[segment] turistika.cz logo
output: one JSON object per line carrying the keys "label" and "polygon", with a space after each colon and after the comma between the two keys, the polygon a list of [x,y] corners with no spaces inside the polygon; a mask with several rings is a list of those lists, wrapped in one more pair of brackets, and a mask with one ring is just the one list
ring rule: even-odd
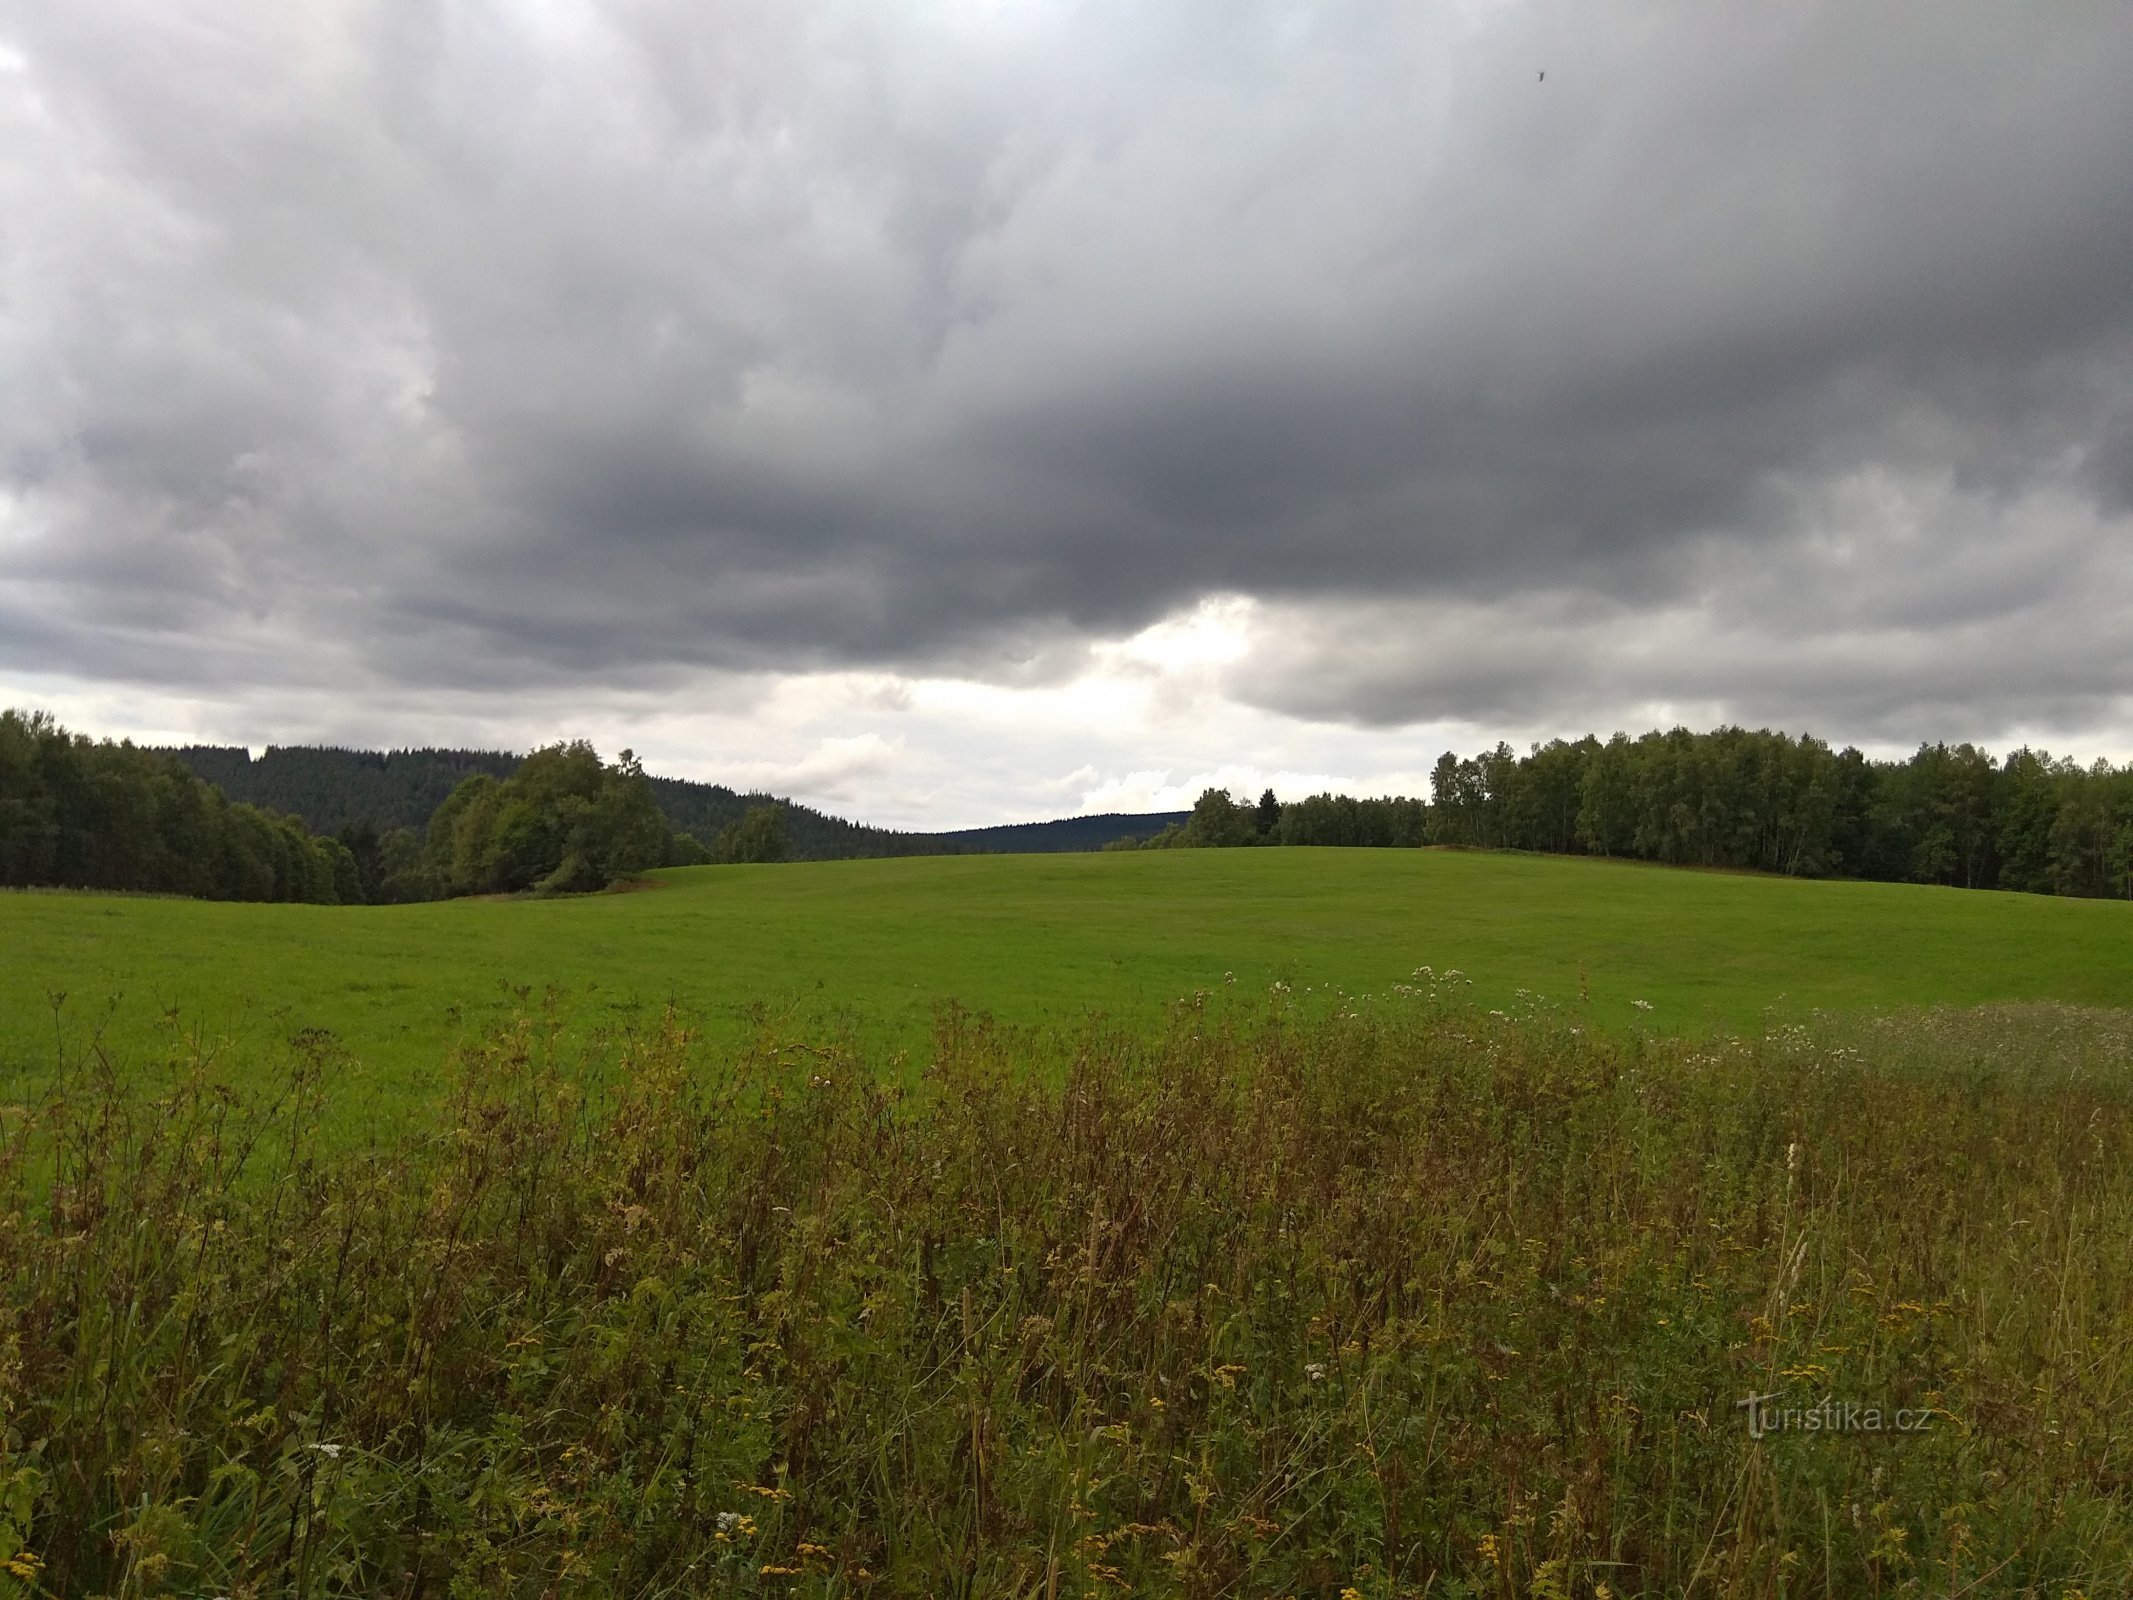
{"label": "turistika.cz logo", "polygon": [[1811,1406],[1784,1405],[1782,1393],[1752,1395],[1735,1402],[1735,1409],[1745,1411],[1750,1438],[1758,1440],[1778,1433],[1832,1434],[1873,1433],[1913,1434],[1931,1430],[1933,1408],[1899,1408],[1891,1411],[1852,1400],[1840,1400],[1827,1396]]}

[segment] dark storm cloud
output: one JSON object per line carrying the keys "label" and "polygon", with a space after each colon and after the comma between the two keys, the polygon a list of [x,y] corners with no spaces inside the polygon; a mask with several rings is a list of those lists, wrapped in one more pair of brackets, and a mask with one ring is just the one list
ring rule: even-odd
{"label": "dark storm cloud", "polygon": [[1265,601],[1258,649],[1231,683],[1258,704],[1345,721],[1564,715],[1666,703],[1872,732],[1903,721],[2119,717],[2133,373],[2132,27],[2121,7],[1036,5],[339,4],[0,2],[5,390],[0,392],[0,667],[238,686],[280,649],[327,681],[657,684],[690,667],[949,669],[1011,683],[1071,670],[1074,640],[1129,631],[1213,591]]}

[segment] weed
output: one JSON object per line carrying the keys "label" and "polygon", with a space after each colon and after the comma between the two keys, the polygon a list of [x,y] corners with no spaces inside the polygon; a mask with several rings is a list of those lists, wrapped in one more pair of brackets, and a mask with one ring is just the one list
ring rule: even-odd
{"label": "weed", "polygon": [[[0,1592],[29,1595],[1310,1594],[1323,1596],[2105,1594],[2133,1588],[2133,1100],[2122,1019],[2051,1008],[1785,1030],[1745,1042],[1623,1037],[1411,995],[1328,1017],[1183,1005],[1158,1028],[1038,1034],[945,1009],[916,1082],[818,1039],[710,1047],[671,1019],[585,1047],[537,1006],[462,1051],[426,1129],[358,1150],[316,1141],[342,1064],[330,1037],[301,1037],[274,1092],[242,1096],[183,1048],[158,1075],[89,1055],[0,1125]],[[1766,1394],[1924,1415],[1915,1431],[1749,1431],[1737,1402]]]}

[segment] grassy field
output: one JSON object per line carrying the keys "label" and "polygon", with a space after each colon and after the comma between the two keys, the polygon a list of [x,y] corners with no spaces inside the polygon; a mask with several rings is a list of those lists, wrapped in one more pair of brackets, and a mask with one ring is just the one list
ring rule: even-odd
{"label": "grassy field", "polygon": [[536,1012],[459,1052],[423,1128],[333,1154],[315,1139],[340,1080],[323,1043],[237,1101],[195,1072],[132,1079],[88,1057],[0,1126],[0,1596],[525,1597],[1300,1597],[1322,1600],[2100,1599],[2133,1590],[2133,1037],[2126,1014],[2037,1005],[1787,1027],[1747,1043],[1617,1035],[1402,996],[1373,1015],[1304,1017],[1278,996],[1251,1013],[1188,1003],[1154,1025],[1039,1034],[944,1018],[923,1084],[884,1082],[871,1061],[798,1036],[715,1049],[665,1024],[559,1052]]}
{"label": "grassy field", "polygon": [[1596,1025],[1689,1033],[1758,1030],[1767,1016],[2029,999],[2133,1005],[2133,905],[1879,884],[1807,882],[1569,859],[1450,852],[1297,850],[916,859],[693,869],[662,873],[654,890],[582,899],[356,908],[245,905],[39,892],[0,894],[0,1069],[33,1073],[52,1058],[55,994],[65,993],[59,1028],[78,1043],[100,1029],[115,1052],[138,1060],[164,1043],[169,1017],[248,1058],[308,1027],[332,1031],[386,1106],[426,1090],[448,1045],[512,1012],[518,987],[558,990],[574,1025],[646,1023],[672,998],[710,1037],[741,1038],[759,1009],[819,1032],[841,1030],[882,1053],[923,1041],[935,1004],[948,998],[1018,1023],[1074,1024],[1094,1011],[1130,1022],[1197,988],[1263,997],[1272,986],[1380,997],[1422,965],[1465,972],[1481,1006],[1525,1010],[1523,990],[1560,1006],[1583,1005]]}
{"label": "grassy field", "polygon": [[1042,1596],[1588,1597],[2099,1596],[2133,1591],[2133,906],[1478,854],[1273,850],[889,861],[676,871],[650,890],[592,898],[342,910],[37,893],[0,901],[0,1544],[0,1596]]}

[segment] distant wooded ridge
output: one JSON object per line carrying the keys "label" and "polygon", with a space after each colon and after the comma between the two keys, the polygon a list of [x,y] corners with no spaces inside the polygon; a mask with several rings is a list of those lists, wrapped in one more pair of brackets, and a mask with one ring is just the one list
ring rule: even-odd
{"label": "distant wooded ridge", "polygon": [[[426,748],[377,752],[332,747],[272,746],[255,759],[245,747],[192,746],[152,751],[174,758],[235,801],[300,818],[317,834],[367,828],[381,835],[403,828],[421,829],[461,782],[480,773],[502,780],[516,772],[526,758],[509,752]],[[707,842],[760,806],[775,805],[783,811],[788,860],[816,860],[962,853],[1092,851],[1122,837],[1151,836],[1187,820],[1187,811],[1146,814],[1111,813],[1050,821],[932,832],[908,832],[855,823],[770,793],[737,791],[723,785],[647,775],[653,798],[673,828]]]}

